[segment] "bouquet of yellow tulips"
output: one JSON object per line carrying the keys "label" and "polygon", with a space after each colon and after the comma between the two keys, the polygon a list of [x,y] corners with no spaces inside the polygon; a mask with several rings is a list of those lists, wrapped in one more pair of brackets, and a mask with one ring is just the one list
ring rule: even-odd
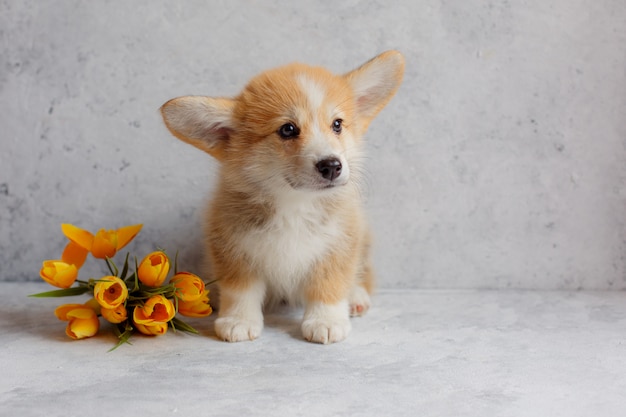
{"label": "bouquet of yellow tulips", "polygon": [[[62,289],[31,295],[35,297],[58,297],[78,295],[89,293],[93,295],[92,299],[83,304],[63,304],[54,311],[59,320],[67,321],[66,334],[73,339],[81,339],[93,336],[98,332],[100,326],[99,315],[112,324],[119,339],[113,350],[124,343],[129,343],[129,339],[135,330],[143,334],[153,336],[165,334],[168,327],[197,334],[195,329],[176,317],[177,313],[190,317],[205,317],[212,313],[205,281],[190,272],[179,272],[175,260],[173,277],[164,285],[170,271],[170,260],[163,251],[156,251],[149,254],[139,263],[136,258],[134,268],[129,267],[129,254],[127,254],[121,272],[112,259],[118,251],[127,245],[141,230],[142,224],[123,227],[116,230],[101,230],[94,234],[70,224],[61,224],[62,231],[69,241],[59,260],[44,260],[40,273],[41,278],[48,283]],[[90,252],[94,258],[104,259],[111,275],[79,281],[78,273]]]}

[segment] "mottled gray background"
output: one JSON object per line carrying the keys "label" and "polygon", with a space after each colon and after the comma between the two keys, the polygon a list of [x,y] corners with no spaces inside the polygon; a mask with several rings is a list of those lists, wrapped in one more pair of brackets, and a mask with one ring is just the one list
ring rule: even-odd
{"label": "mottled gray background", "polygon": [[[144,230],[129,248],[140,257],[158,245],[171,252],[180,249],[182,266],[195,269],[200,253],[199,214],[216,175],[215,163],[201,152],[172,138],[163,126],[157,109],[166,99],[185,94],[234,95],[254,73],[295,60],[322,65],[343,73],[386,49],[397,48],[407,56],[407,77],[398,95],[373,124],[368,135],[371,167],[367,202],[376,238],[375,257],[381,287],[462,288],[626,289],[626,3],[622,0],[445,1],[441,0],[280,2],[276,1],[0,1],[0,280],[37,280],[41,260],[58,257],[64,244],[59,225],[67,221],[91,230],[144,222]],[[88,263],[85,274],[101,266]]]}

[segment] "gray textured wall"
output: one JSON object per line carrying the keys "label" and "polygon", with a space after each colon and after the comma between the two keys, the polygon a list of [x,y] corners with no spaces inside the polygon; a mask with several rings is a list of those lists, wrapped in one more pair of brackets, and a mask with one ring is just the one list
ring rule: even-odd
{"label": "gray textured wall", "polygon": [[447,1],[443,0],[281,2],[277,1],[0,1],[0,280],[37,280],[41,260],[58,257],[64,243],[58,224],[68,221],[88,229],[111,228],[142,221],[146,225],[132,251],[140,255],[159,245],[171,251],[181,249],[183,266],[194,268],[199,254],[198,215],[215,178],[215,164],[203,153],[172,138],[163,126],[157,110],[166,99],[185,94],[233,95],[255,72],[295,60],[321,64],[341,73],[386,49],[397,48],[407,55],[407,73],[401,91],[373,124],[368,135],[371,166],[368,206],[377,240],[375,257],[381,287],[603,288],[626,289],[626,5],[622,0]]}

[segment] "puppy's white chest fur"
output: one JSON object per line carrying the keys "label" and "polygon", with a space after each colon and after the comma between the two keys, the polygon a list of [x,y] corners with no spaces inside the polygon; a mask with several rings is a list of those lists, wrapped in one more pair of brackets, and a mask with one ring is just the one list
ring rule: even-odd
{"label": "puppy's white chest fur", "polygon": [[316,262],[320,261],[342,234],[340,221],[335,217],[331,217],[316,199],[294,200],[285,199],[277,202],[276,209],[267,223],[246,233],[241,240],[241,248],[249,258],[271,292],[294,301],[299,301],[303,280]]}

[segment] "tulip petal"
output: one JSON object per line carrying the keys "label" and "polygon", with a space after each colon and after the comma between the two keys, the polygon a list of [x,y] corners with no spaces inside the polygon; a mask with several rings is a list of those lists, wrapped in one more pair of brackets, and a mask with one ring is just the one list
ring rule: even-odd
{"label": "tulip petal", "polygon": [[146,325],[139,323],[134,323],[137,330],[141,333],[145,335],[152,336],[158,336],[162,335],[166,333],[168,328],[168,323],[154,323]]}
{"label": "tulip petal", "polygon": [[120,304],[119,306],[113,309],[104,309],[106,308],[101,309],[101,314],[108,322],[116,324],[125,321],[127,318],[127,311],[124,305]]}
{"label": "tulip petal", "polygon": [[78,244],[72,241],[70,241],[67,245],[62,254],[61,259],[65,262],[69,264],[73,264],[77,269],[81,268],[85,261],[89,251]]}
{"label": "tulip petal", "polygon": [[100,305],[96,299],[95,298],[91,298],[91,299],[84,303],[84,306],[91,308],[95,313],[97,315],[99,315],[102,307]]}
{"label": "tulip petal", "polygon": [[141,224],[137,224],[135,225],[127,226],[119,228],[117,231],[118,240],[117,241],[117,250],[121,249],[129,243],[140,231],[143,225]]}
{"label": "tulip petal", "polygon": [[94,235],[88,231],[77,227],[71,224],[62,224],[61,226],[63,234],[71,241],[75,243],[85,249],[90,251],[93,245]]}
{"label": "tulip petal", "polygon": [[75,339],[81,339],[91,337],[97,333],[99,329],[99,321],[96,315],[86,319],[78,318],[71,320],[68,324],[66,328],[66,333],[70,338]]}
{"label": "tulip petal", "polygon": [[84,308],[85,306],[81,304],[65,304],[60,306],[55,309],[55,314],[58,319],[63,321],[67,321],[69,320],[68,315],[69,312],[76,309]]}
{"label": "tulip petal", "polygon": [[77,318],[75,319],[88,319],[96,315],[93,309],[90,308],[83,305],[79,308],[76,308],[71,310],[67,312],[66,317],[67,317],[71,319]]}
{"label": "tulip petal", "polygon": [[201,298],[205,289],[205,284],[197,275],[187,272],[178,272],[169,282],[176,287],[177,291],[176,297],[180,300],[188,302],[197,300]]}
{"label": "tulip petal", "polygon": [[136,306],[133,312],[133,320],[135,323],[142,324],[149,323],[153,321],[150,317],[146,315],[144,309],[139,306]]}
{"label": "tulip petal", "polygon": [[159,322],[166,322],[171,319],[169,312],[167,308],[164,304],[158,303],[159,304],[155,304],[152,312],[151,317],[154,321]]}
{"label": "tulip petal", "polygon": [[187,317],[198,318],[206,317],[212,314],[213,311],[211,306],[208,304],[195,302],[193,305],[181,307],[179,305],[179,313],[182,315]]}
{"label": "tulip petal", "polygon": [[204,290],[202,295],[199,299],[192,301],[188,302],[184,301],[179,301],[178,306],[178,311],[181,315],[189,317],[205,317],[211,315],[213,310],[209,302],[209,290]]}

